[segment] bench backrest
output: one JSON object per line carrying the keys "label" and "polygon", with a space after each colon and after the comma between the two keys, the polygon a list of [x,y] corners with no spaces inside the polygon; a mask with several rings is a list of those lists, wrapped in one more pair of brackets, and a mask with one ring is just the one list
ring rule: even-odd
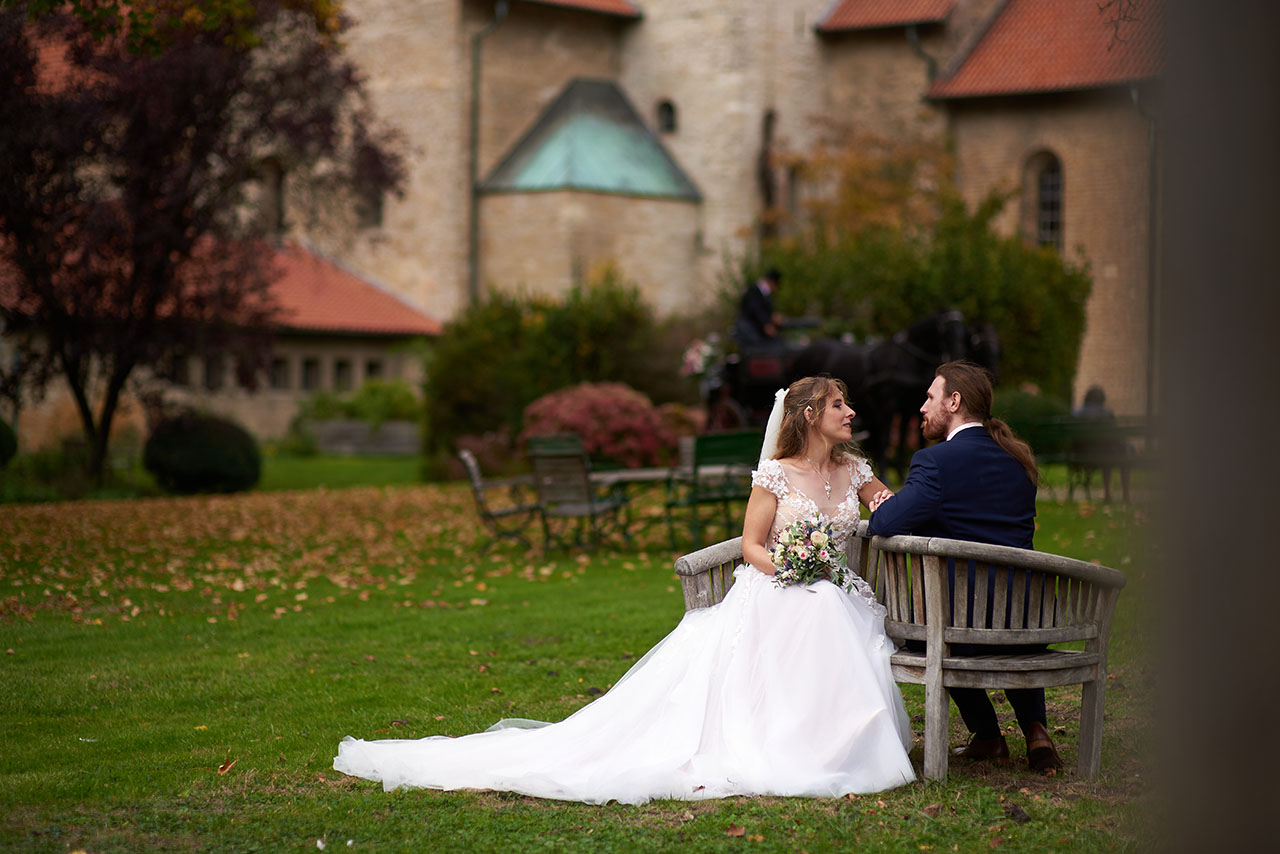
{"label": "bench backrest", "polygon": [[474,494],[478,500],[483,500],[483,480],[478,463],[473,453],[466,449],[459,449],[457,454],[465,469]]}
{"label": "bench backrest", "polygon": [[896,639],[927,640],[932,635],[947,643],[992,644],[1040,644],[1095,640],[1107,632],[1116,598],[1125,581],[1123,574],[1111,568],[1042,552],[945,539],[904,536],[884,538],[859,536],[851,544],[850,562],[871,586],[886,609],[885,633]]}
{"label": "bench backrest", "polygon": [[590,506],[593,502],[594,493],[589,480],[590,465],[586,453],[580,449],[576,451],[538,448],[532,448],[528,455],[533,472],[533,481],[539,504],[544,508],[549,509],[565,504],[583,504]]}
{"label": "bench backrest", "polygon": [[757,461],[761,450],[762,436],[758,431],[749,430],[703,434],[695,436],[693,452],[693,464],[695,468],[707,465],[730,465],[737,464],[754,465]]}
{"label": "bench backrest", "polygon": [[[946,539],[903,536],[887,538],[867,536],[867,521],[862,521],[849,545],[849,565],[869,583],[886,609],[886,633],[898,640],[928,640],[931,634],[945,643],[1004,644],[1056,643],[1079,640],[1105,642],[1118,593],[1125,583],[1124,575],[1115,569],[1048,553]],[[721,542],[677,559],[675,569],[680,577],[687,611],[720,602],[733,582],[733,569],[742,562],[741,537]]]}

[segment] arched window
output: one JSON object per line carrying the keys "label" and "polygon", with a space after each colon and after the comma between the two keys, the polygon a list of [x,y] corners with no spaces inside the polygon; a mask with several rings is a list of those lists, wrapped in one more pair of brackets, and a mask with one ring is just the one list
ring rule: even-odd
{"label": "arched window", "polygon": [[277,240],[283,236],[286,228],[285,207],[285,193],[286,173],[283,165],[277,158],[268,158],[259,165],[259,173],[262,189],[260,208],[261,221],[267,233]]}
{"label": "arched window", "polygon": [[674,133],[677,129],[678,124],[676,108],[672,101],[668,100],[662,100],[657,104],[656,111],[656,122],[659,132],[664,133]]}
{"label": "arched window", "polygon": [[1038,246],[1051,246],[1060,251],[1063,247],[1063,171],[1060,159],[1051,152],[1042,151],[1029,158],[1024,175],[1024,232],[1029,240]]}

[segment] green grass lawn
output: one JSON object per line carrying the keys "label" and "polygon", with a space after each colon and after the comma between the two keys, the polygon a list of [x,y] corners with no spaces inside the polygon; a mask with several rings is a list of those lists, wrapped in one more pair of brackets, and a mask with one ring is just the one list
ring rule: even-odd
{"label": "green grass lawn", "polygon": [[[920,782],[884,793],[836,800],[763,798],[596,807],[495,793],[382,790],[379,785],[340,776],[330,766],[342,736],[409,738],[476,731],[507,715],[557,721],[608,688],[682,617],[682,603],[663,529],[656,525],[635,552],[545,556],[503,548],[483,551],[468,490],[456,484],[251,493],[239,496],[10,506],[0,516],[0,711],[6,735],[0,745],[0,850],[41,852],[168,850],[251,851],[326,850],[429,851],[1035,851],[1143,851],[1148,684],[1141,643],[1147,570],[1141,557],[1142,511],[1091,504],[1041,503],[1038,547],[1115,566],[1129,574],[1114,637],[1101,779],[1075,778],[1078,689],[1050,692],[1050,722],[1069,768],[1053,779],[1010,768],[953,767],[946,784]],[[922,697],[914,687],[905,693],[919,734]],[[953,742],[963,738],[953,713]]]}
{"label": "green grass lawn", "polygon": [[334,488],[354,486],[412,484],[421,480],[421,458],[416,456],[357,456],[319,455],[306,457],[265,455],[263,459],[262,476],[256,489],[266,491],[308,489],[318,487]]}

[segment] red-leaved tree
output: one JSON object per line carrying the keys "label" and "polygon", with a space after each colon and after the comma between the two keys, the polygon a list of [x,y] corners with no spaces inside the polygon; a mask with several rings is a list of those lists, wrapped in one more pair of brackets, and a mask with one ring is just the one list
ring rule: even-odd
{"label": "red-leaved tree", "polygon": [[247,375],[264,352],[273,307],[269,298],[271,218],[254,215],[252,188],[260,186],[265,164],[306,186],[312,200],[339,199],[351,187],[363,194],[398,188],[402,169],[394,134],[377,132],[357,74],[329,34],[317,32],[313,17],[276,0],[256,2],[255,39],[234,38],[230,23],[171,28],[155,52],[132,52],[124,38],[103,38],[74,15],[46,14],[29,19],[24,3],[0,11],[0,328],[17,357],[0,367],[1,391],[14,396],[23,387],[41,390],[56,376],[64,377],[76,402],[97,478],[102,478],[110,428],[128,378],[141,366],[158,371],[186,355],[230,353]]}

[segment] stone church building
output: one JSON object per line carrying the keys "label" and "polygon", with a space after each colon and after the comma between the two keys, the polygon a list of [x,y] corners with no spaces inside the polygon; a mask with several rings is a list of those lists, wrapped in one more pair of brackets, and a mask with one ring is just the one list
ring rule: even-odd
{"label": "stone church building", "polygon": [[1142,413],[1152,392],[1155,240],[1158,0],[1142,0],[1138,20],[1115,25],[1114,14],[1082,0],[421,0],[346,0],[354,26],[344,37],[347,49],[365,74],[377,114],[404,134],[410,164],[405,195],[367,201],[346,221],[311,229],[307,238],[319,251],[384,286],[427,315],[446,320],[491,288],[558,294],[599,264],[614,263],[662,314],[700,308],[710,302],[726,263],[755,247],[763,212],[788,201],[787,175],[765,168],[778,153],[806,151],[866,133],[892,139],[945,141],[953,147],[957,184],[972,203],[996,187],[1018,191],[999,228],[1087,261],[1094,279],[1075,393],[1100,383],[1117,412]]}

